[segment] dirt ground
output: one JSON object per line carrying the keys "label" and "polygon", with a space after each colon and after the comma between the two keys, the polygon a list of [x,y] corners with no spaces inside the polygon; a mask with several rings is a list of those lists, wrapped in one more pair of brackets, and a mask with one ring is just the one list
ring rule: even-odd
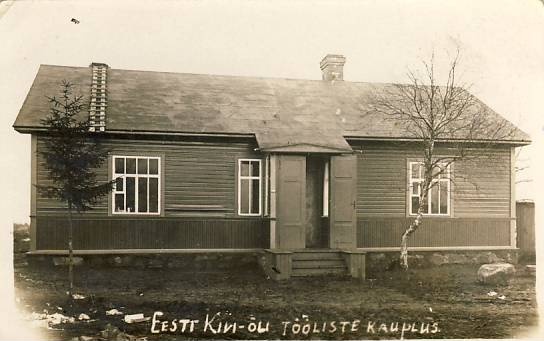
{"label": "dirt ground", "polygon": [[[430,269],[414,269],[407,274],[396,270],[376,274],[363,282],[347,278],[317,278],[295,279],[284,282],[273,282],[258,271],[239,273],[187,273],[173,269],[76,268],[76,286],[83,299],[72,300],[66,296],[67,272],[65,267],[35,269],[27,266],[21,253],[16,260],[15,282],[18,304],[29,317],[32,312],[52,314],[56,313],[75,318],[75,322],[54,325],[49,329],[44,328],[44,335],[50,339],[76,339],[81,336],[100,336],[116,340],[143,338],[150,340],[166,340],[204,338],[227,339],[382,339],[417,338],[503,338],[514,337],[537,323],[534,277],[521,269],[513,280],[506,286],[483,286],[476,282],[477,266],[442,266]],[[153,317],[156,311],[163,312],[154,320],[130,324],[123,320],[125,314],[143,313],[145,317]],[[182,329],[184,319],[199,321],[191,332],[189,321]],[[106,315],[106,311],[115,308],[123,315]],[[78,316],[83,312],[91,319],[79,321]]]}
{"label": "dirt ground", "polygon": [[[478,266],[450,265],[424,269],[414,269],[408,272],[393,270],[370,275],[365,282],[344,277],[316,277],[278,282],[271,281],[258,269],[236,273],[189,273],[176,269],[92,268],[76,266],[75,275],[76,292],[82,295],[81,299],[71,299],[66,294],[67,287],[67,267],[29,267],[24,253],[28,248],[28,234],[23,225],[15,234],[15,286],[17,303],[32,328],[39,328],[45,339],[56,340],[164,340],[212,338],[217,339],[357,339],[510,338],[522,334],[537,324],[535,277],[519,265],[517,275],[505,286],[486,286],[476,283]],[[130,324],[124,321],[125,314],[139,314],[156,319]],[[51,317],[73,318],[73,322],[50,324]],[[106,315],[112,308],[123,313],[118,315]],[[78,320],[81,314],[85,314],[89,319]]]}

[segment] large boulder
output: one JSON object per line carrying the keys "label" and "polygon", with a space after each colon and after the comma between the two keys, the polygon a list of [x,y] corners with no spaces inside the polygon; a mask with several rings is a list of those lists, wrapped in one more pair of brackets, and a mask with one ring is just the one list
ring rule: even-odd
{"label": "large boulder", "polygon": [[508,280],[514,275],[516,271],[514,265],[507,263],[495,263],[491,264],[485,264],[481,265],[478,271],[478,282],[485,284],[507,284]]}

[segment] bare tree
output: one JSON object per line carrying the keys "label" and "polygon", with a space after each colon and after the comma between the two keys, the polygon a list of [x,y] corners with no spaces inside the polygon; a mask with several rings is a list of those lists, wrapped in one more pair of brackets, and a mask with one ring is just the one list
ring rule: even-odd
{"label": "bare tree", "polygon": [[[450,63],[445,85],[438,85],[436,79],[434,53],[429,62],[423,62],[423,72],[408,71],[408,84],[394,84],[386,86],[385,90],[374,95],[371,107],[372,111],[384,115],[387,119],[404,128],[413,138],[417,151],[421,153],[421,160],[412,171],[417,173],[418,180],[408,189],[420,197],[412,206],[418,209],[412,211],[414,218],[402,235],[400,245],[400,264],[404,269],[408,269],[408,240],[418,229],[424,216],[430,208],[429,192],[443,181],[453,181],[450,165],[457,161],[475,156],[471,152],[471,146],[486,144],[508,136],[513,130],[513,126],[506,121],[496,119],[496,114],[470,93],[464,85],[458,84],[457,73],[459,52]],[[447,153],[437,150],[437,145],[446,146]]]}
{"label": "bare tree", "polygon": [[516,184],[525,183],[529,183],[534,182],[530,174],[526,174],[528,170],[530,172],[531,165],[530,164],[530,159],[527,157],[522,157],[521,152],[522,154],[522,149],[518,148],[515,154],[516,165],[514,169],[516,173]]}

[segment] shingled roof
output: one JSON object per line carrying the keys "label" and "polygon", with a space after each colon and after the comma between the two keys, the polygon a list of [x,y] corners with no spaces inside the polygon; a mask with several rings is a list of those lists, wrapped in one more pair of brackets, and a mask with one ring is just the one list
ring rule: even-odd
{"label": "shingled roof", "polygon": [[[390,85],[358,82],[284,79],[173,73],[109,69],[107,82],[108,102],[106,120],[106,132],[174,133],[215,134],[242,134],[255,135],[260,148],[266,150],[299,146],[335,151],[352,150],[345,139],[355,138],[374,139],[411,139],[415,137],[401,125],[369,109],[373,94],[381,92]],[[41,65],[33,84],[14,124],[16,131],[27,132],[42,128],[40,121],[49,112],[49,104],[46,97],[58,88],[63,79],[76,84],[75,92],[88,96],[91,85],[91,72],[89,67],[74,67]],[[513,133],[501,141],[506,143],[527,144],[530,140],[529,136],[489,109],[490,120],[511,126]],[[483,141],[487,136],[480,136]]]}

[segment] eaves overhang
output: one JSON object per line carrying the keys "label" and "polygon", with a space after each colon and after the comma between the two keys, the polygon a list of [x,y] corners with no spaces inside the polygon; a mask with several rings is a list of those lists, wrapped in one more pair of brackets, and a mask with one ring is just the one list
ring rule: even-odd
{"label": "eaves overhang", "polygon": [[[518,146],[524,146],[529,145],[533,142],[530,140],[504,140],[482,139],[476,139],[472,140],[466,139],[437,139],[437,142],[444,143],[459,143],[482,144],[502,144]],[[387,137],[379,137],[367,136],[363,137],[359,136],[345,136],[347,141],[372,141],[395,142],[421,142],[423,139],[413,138]]]}

